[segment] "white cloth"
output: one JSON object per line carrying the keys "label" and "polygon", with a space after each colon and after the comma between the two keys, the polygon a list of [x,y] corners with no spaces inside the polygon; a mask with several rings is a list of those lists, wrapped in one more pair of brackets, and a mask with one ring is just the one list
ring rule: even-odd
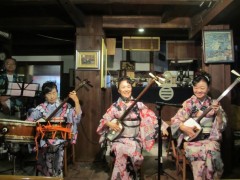
{"label": "white cloth", "polygon": [[[13,75],[8,75],[7,73],[8,83],[9,81],[8,86],[8,87],[6,95],[10,95],[10,94],[12,87],[12,83],[11,83],[13,80]],[[11,106],[11,103],[9,98],[5,103],[6,103],[7,106],[10,110]]]}

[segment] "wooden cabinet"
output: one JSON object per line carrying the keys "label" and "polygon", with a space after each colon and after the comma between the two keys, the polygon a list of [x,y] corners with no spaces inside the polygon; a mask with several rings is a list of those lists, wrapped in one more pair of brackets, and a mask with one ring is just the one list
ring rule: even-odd
{"label": "wooden cabinet", "polygon": [[201,50],[200,46],[196,45],[194,41],[167,41],[166,43],[167,47],[166,49],[167,59],[170,60],[185,60],[189,59],[194,60],[201,59]]}

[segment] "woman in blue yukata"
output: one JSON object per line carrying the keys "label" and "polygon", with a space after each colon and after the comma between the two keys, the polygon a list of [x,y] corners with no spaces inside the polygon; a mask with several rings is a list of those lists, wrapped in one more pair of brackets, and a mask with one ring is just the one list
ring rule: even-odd
{"label": "woman in blue yukata", "polygon": [[[139,179],[139,170],[143,162],[144,158],[142,154],[142,149],[149,151],[151,150],[153,146],[158,135],[158,121],[155,113],[146,106],[141,102],[137,102],[135,106],[131,110],[125,118],[124,118],[122,123],[124,127],[124,129],[121,135],[110,143],[111,149],[110,151],[115,154],[115,161],[111,179],[114,180],[120,179],[125,180],[135,180]],[[103,116],[97,129],[97,133],[101,136],[99,141],[101,144],[105,142],[106,136],[110,130],[114,130],[115,132],[120,131],[120,127],[115,123],[114,124],[114,119],[119,119],[132,103],[134,103],[134,100],[132,96],[132,83],[130,78],[126,77],[121,77],[118,81],[118,91],[121,96],[119,98],[116,102],[114,102]],[[163,135],[167,135],[168,134],[167,130],[168,126],[163,120],[161,128]]]}
{"label": "woman in blue yukata", "polygon": [[[225,129],[227,121],[226,115],[220,104],[216,100],[212,100],[208,95],[211,78],[209,74],[204,71],[200,71],[194,78],[192,83],[193,85],[193,93],[195,94],[184,102],[182,107],[171,120],[171,128],[173,137],[178,138],[178,146],[183,144],[187,159],[191,162],[191,166],[193,171],[194,180],[211,179],[220,179],[223,172],[223,163],[221,158],[220,149],[220,142],[222,138],[222,131]],[[184,122],[191,118],[196,118],[200,117],[203,112],[210,106],[212,107],[212,110],[206,114],[206,115],[200,122],[202,130],[201,136],[198,136],[198,140],[193,142],[183,142],[184,136],[193,137],[195,136],[195,127],[191,127],[184,125]]]}
{"label": "woman in blue yukata", "polygon": [[[64,149],[64,144],[66,140],[57,138],[55,139],[40,139],[40,151],[38,157],[38,162],[37,169],[42,173],[47,176],[62,176],[63,158]],[[43,84],[42,89],[42,93],[45,98],[45,102],[37,106],[31,114],[27,119],[29,121],[37,121],[42,118],[44,119],[48,117],[61,103],[58,97],[58,92],[56,82],[48,81]],[[76,142],[78,132],[77,130],[77,126],[80,121],[82,112],[78,98],[75,91],[69,92],[69,96],[74,102],[76,107],[72,107],[69,103],[65,103],[54,116],[51,120],[64,120],[71,128],[72,136],[71,143],[75,144]]]}

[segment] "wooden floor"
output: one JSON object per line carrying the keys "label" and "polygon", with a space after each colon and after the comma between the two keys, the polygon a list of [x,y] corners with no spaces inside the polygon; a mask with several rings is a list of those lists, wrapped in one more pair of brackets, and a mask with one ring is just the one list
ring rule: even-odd
{"label": "wooden floor", "polygon": [[[110,170],[108,162],[104,161],[105,162],[77,162],[74,164],[69,164],[67,176],[64,177],[64,180],[106,180],[110,179]],[[144,162],[142,166],[141,173],[142,179],[149,180],[157,180],[159,175],[163,179],[177,179],[177,178],[173,161],[166,159],[165,158],[162,170],[158,175],[158,171],[157,156],[145,156]],[[13,173],[17,176],[26,176],[34,178],[35,174],[35,164],[34,159],[26,161],[27,162],[23,164],[16,159],[16,165],[14,173],[13,170],[13,162],[8,160],[5,156],[5,158],[0,159],[0,178],[4,179],[2,175],[12,175]],[[191,179],[193,178],[188,178]]]}
{"label": "wooden floor", "polygon": [[[158,166],[156,153],[157,149],[153,147],[153,151],[149,153],[144,152],[144,161],[141,170],[141,174],[142,180],[158,180],[159,175],[161,180],[165,180],[182,179],[176,175],[175,162],[169,157],[168,159],[163,153],[163,161],[161,170],[158,175]],[[67,176],[64,177],[64,180],[110,180],[110,170],[107,158],[106,161],[98,162],[77,162],[74,164],[69,163]],[[35,157],[29,154],[25,154],[25,156],[21,159],[16,159],[15,175],[32,177],[36,175],[35,166]],[[7,154],[3,154],[0,154],[0,180],[2,179],[4,180],[7,178],[2,178],[2,175],[13,175],[13,161],[9,161]],[[236,167],[235,165],[230,174],[224,175],[223,179],[240,179],[240,163],[239,161]],[[187,173],[187,180],[193,180],[191,170],[188,166]]]}
{"label": "wooden floor", "polygon": [[[64,180],[110,180],[110,170],[107,162],[92,162],[94,163],[86,162],[77,162],[74,164],[70,164],[68,167],[68,174],[64,178]],[[169,159],[163,158],[163,166],[162,171],[158,172],[157,157],[153,156],[145,156],[145,157],[141,172],[142,172],[141,177],[145,180],[157,180],[160,175],[160,179],[165,180],[182,179],[176,175],[175,166],[173,161]],[[19,169],[19,164],[16,164],[15,175],[31,177],[36,180],[35,174],[35,170],[34,165],[30,163]],[[12,163],[7,160],[1,159],[0,164],[0,179],[5,180],[7,178],[3,178],[3,175],[10,175],[13,173],[12,168]],[[222,179],[240,179],[240,171],[239,173],[240,168],[236,168],[232,173]],[[193,178],[189,167],[187,171],[187,179],[192,180]]]}

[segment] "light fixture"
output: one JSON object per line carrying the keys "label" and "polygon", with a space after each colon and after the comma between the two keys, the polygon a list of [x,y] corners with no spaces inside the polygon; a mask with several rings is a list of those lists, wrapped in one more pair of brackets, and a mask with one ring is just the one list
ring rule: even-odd
{"label": "light fixture", "polygon": [[212,1],[210,1],[208,5],[208,7],[209,9],[212,3]]}
{"label": "light fixture", "polygon": [[[207,6],[209,9],[211,7],[212,3],[213,0],[209,0],[209,2]],[[204,0],[198,5],[201,7],[202,7],[206,0]],[[207,3],[207,2],[206,1],[206,3]]]}
{"label": "light fixture", "polygon": [[139,32],[141,33],[144,32],[144,28],[139,28],[138,31]]}
{"label": "light fixture", "polygon": [[204,1],[202,1],[199,6],[201,7],[204,3]]}
{"label": "light fixture", "polygon": [[0,36],[7,39],[11,39],[11,34],[7,32],[1,31],[0,32]]}

